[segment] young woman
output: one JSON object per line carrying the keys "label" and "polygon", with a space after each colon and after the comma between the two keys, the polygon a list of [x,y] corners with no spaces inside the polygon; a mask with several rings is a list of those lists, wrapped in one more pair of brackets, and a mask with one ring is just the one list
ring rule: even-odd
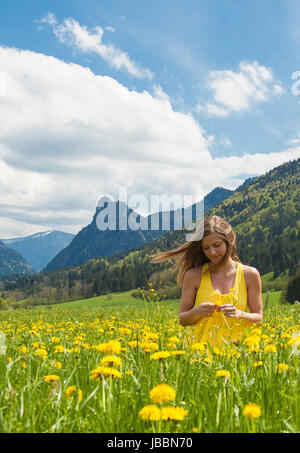
{"label": "young woman", "polygon": [[182,295],[179,310],[179,321],[182,326],[192,326],[193,341],[209,343],[213,346],[220,346],[225,343],[235,342],[241,340],[247,327],[254,323],[261,323],[263,318],[262,295],[262,288],[260,274],[256,268],[248,266],[242,264],[237,255],[236,242],[236,236],[230,224],[219,216],[213,216],[205,219],[200,229],[203,233],[198,240],[193,240],[176,249],[156,255],[152,261],[159,262],[175,257],[180,258],[175,267],[181,267],[176,280],[182,285]]}

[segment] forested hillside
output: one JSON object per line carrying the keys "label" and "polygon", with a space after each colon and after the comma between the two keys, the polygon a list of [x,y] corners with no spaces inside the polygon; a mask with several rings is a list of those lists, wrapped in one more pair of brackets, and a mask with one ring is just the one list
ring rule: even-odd
{"label": "forested hillside", "polygon": [[10,275],[12,279],[14,275],[27,275],[34,274],[35,272],[28,262],[16,251],[12,249],[7,247],[0,241],[0,278],[9,278]]}

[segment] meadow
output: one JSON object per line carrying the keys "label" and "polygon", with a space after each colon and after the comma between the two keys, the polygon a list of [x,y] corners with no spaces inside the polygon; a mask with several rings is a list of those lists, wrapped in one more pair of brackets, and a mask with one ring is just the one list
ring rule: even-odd
{"label": "meadow", "polygon": [[230,344],[220,349],[199,343],[191,345],[187,341],[189,331],[178,324],[178,301],[159,301],[154,297],[147,301],[130,298],[130,294],[91,300],[55,305],[51,309],[11,310],[0,312],[0,330],[5,336],[5,346],[0,357],[0,432],[69,433],[87,432],[108,433],[220,433],[261,432],[265,433],[300,432],[300,362],[298,353],[300,349],[300,304],[286,305],[278,303],[278,295],[274,292],[269,299],[262,325],[249,328],[240,344]]}

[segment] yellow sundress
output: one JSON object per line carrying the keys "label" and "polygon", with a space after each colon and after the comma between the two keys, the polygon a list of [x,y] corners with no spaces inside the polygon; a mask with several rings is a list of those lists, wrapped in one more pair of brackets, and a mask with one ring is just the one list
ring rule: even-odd
{"label": "yellow sundress", "polygon": [[[214,347],[219,347],[229,343],[239,341],[243,338],[246,329],[251,323],[243,319],[239,320],[234,318],[229,318],[222,312],[215,311],[211,317],[204,318],[200,319],[197,323],[189,327],[190,340],[195,343],[208,343]],[[243,272],[243,265],[237,262],[237,268],[234,286],[231,290],[229,294],[220,294],[214,290],[211,279],[210,271],[204,273],[207,269],[210,263],[204,263],[202,272],[201,284],[197,291],[194,307],[206,302],[216,303],[216,305],[233,304],[239,309],[243,311],[247,311],[247,289]]]}

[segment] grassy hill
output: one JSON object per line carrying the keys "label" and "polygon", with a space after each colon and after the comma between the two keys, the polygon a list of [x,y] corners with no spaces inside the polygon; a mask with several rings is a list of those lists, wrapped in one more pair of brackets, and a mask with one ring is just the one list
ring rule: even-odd
{"label": "grassy hill", "polygon": [[[107,309],[110,311],[126,308],[130,309],[143,310],[145,309],[145,303],[144,301],[131,296],[131,291],[126,292],[114,293],[108,295],[104,295],[91,298],[74,301],[51,305],[40,305],[33,307],[36,309],[41,309],[45,310],[49,309],[58,310],[67,310],[80,309],[82,310],[100,308]],[[268,304],[272,305],[279,302],[281,293],[281,291],[270,292]],[[178,309],[179,307],[180,297],[175,299],[168,299],[161,302],[164,306],[169,306]],[[263,302],[265,302],[268,293],[263,293]],[[155,302],[152,309],[156,308]],[[22,302],[20,300],[20,307],[22,306]],[[148,303],[148,307],[152,305]]]}

